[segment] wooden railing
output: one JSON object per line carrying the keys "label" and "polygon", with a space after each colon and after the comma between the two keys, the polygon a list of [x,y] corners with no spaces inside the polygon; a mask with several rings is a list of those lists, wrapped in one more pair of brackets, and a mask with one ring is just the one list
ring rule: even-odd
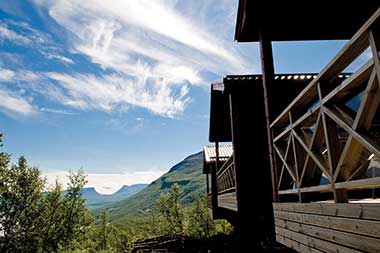
{"label": "wooden railing", "polygon": [[[380,10],[378,10],[321,72],[288,106],[271,125],[272,134],[275,153],[275,164],[277,176],[277,187],[279,191],[280,199],[282,194],[298,194],[300,202],[304,193],[311,192],[333,192],[335,202],[347,202],[346,190],[375,188],[380,187],[380,177],[368,178],[368,166],[373,159],[380,158],[380,111],[379,107],[380,97],[380,62],[379,58],[380,40]],[[343,71],[353,62],[363,54],[369,48],[370,54],[364,54],[369,60],[350,76],[342,76]],[[328,183],[321,186],[321,177]],[[353,107],[350,103],[357,105]]]}
{"label": "wooden railing", "polygon": [[232,155],[223,165],[217,172],[217,184],[218,194],[221,194],[233,191],[235,190],[235,176],[233,159]]}

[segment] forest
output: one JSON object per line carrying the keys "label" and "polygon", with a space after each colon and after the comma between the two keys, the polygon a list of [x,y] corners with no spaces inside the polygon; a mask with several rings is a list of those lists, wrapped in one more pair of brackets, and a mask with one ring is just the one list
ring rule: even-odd
{"label": "forest", "polygon": [[[68,185],[61,185],[57,180],[54,185],[46,186],[46,181],[38,168],[29,165],[26,158],[21,155],[16,164],[11,164],[11,155],[5,152],[0,152],[0,252],[8,253],[21,252],[132,252],[136,241],[159,236],[170,236],[181,235],[197,240],[209,238],[218,234],[229,234],[233,230],[230,224],[225,221],[213,221],[208,213],[205,197],[197,197],[190,205],[184,206],[180,200],[183,193],[180,186],[174,184],[169,192],[164,193],[156,200],[154,208],[140,211],[141,215],[116,222],[111,222],[108,217],[108,209],[93,213],[87,208],[81,191],[87,183],[85,171],[70,172]],[[0,143],[2,147],[2,135],[0,135]]]}

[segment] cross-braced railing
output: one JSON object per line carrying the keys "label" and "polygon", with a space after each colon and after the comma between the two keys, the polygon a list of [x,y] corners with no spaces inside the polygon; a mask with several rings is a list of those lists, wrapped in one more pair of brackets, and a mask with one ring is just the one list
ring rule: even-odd
{"label": "cross-braced railing", "polygon": [[235,190],[235,178],[234,169],[233,156],[231,156],[223,165],[217,172],[217,184],[218,194],[221,194],[233,191]]}
{"label": "cross-braced railing", "polygon": [[[347,201],[346,190],[380,188],[380,177],[376,177],[380,155],[380,63],[379,59],[380,39],[380,10],[378,10],[321,72],[280,115],[271,125],[275,155],[275,164],[277,176],[277,187],[279,191],[280,199],[282,194],[298,194],[301,202],[303,193],[312,192],[333,192],[335,201],[340,202]],[[342,76],[343,71],[359,57],[364,55],[370,59],[350,76]],[[369,48],[369,54],[364,53]]]}

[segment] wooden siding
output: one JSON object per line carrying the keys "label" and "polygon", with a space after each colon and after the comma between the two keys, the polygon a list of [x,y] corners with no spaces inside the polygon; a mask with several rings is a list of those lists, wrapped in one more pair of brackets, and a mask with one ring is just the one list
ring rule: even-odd
{"label": "wooden siding", "polygon": [[227,193],[219,195],[218,196],[218,207],[219,207],[231,210],[237,212],[237,206],[236,193],[234,192],[230,192],[232,193]]}
{"label": "wooden siding", "polygon": [[380,204],[376,203],[356,204],[314,203],[306,204],[294,203],[273,203],[276,231],[276,240],[281,243],[299,252],[331,252],[335,253],[350,252],[366,252],[375,253],[380,251]]}

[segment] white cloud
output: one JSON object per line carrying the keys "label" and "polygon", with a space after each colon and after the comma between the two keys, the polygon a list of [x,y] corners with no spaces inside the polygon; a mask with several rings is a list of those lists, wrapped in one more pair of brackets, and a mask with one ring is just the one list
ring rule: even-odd
{"label": "white cloud", "polygon": [[[224,24],[214,24],[208,20],[210,14],[202,9],[199,13],[203,18],[197,18],[197,12],[177,9],[178,0],[112,0],[106,1],[84,0],[80,1],[70,0],[33,0],[49,12],[50,16],[73,36],[67,42],[71,52],[85,55],[94,63],[99,64],[101,68],[93,74],[72,72],[70,73],[17,71],[13,79],[19,83],[20,88],[40,94],[63,105],[84,110],[101,110],[106,112],[125,111],[129,108],[137,106],[146,109],[155,114],[172,118],[182,114],[190,101],[189,92],[191,85],[208,85],[209,81],[203,72],[210,72],[221,76],[228,73],[245,73],[254,69],[241,55],[230,37],[226,40],[225,27],[232,28],[230,11]],[[27,23],[8,21],[8,28],[12,27],[17,33],[10,30],[4,30],[8,37],[20,35],[32,42],[32,48],[37,50],[47,59],[55,59],[67,64],[75,63],[69,58],[62,55],[63,50],[54,41],[49,34],[36,30]],[[197,4],[208,9],[212,5],[201,1]],[[29,76],[18,75],[19,72],[29,73]],[[231,5],[226,1],[221,5]],[[225,20],[219,17],[218,21]]]}
{"label": "white cloud", "polygon": [[12,115],[15,113],[19,115],[30,115],[36,113],[35,109],[28,100],[13,92],[12,92],[0,87],[0,111],[2,111],[7,114]]}
{"label": "white cloud", "polygon": [[27,37],[19,34],[9,29],[5,25],[1,24],[0,25],[0,39],[4,40],[8,40],[16,44],[27,45],[32,43],[32,41]]}
{"label": "white cloud", "polygon": [[62,103],[69,106],[82,109],[96,109],[111,112],[117,110],[125,110],[129,105],[141,107],[147,109],[156,114],[168,117],[172,117],[183,112],[185,107],[189,100],[187,97],[188,89],[186,85],[175,87],[175,85],[167,83],[161,80],[150,80],[144,75],[134,79],[130,79],[126,76],[113,74],[100,77],[93,75],[68,75],[57,73],[49,73],[45,75],[53,80],[63,89],[64,93],[57,93],[56,98]]}
{"label": "white cloud", "polygon": [[74,61],[72,59],[65,57],[61,55],[50,53],[48,53],[44,56],[48,59],[54,59],[64,62],[62,63],[74,64]]}
{"label": "white cloud", "polygon": [[62,55],[63,50],[55,43],[49,34],[40,31],[35,29],[28,24],[23,22],[17,22],[10,20],[5,20],[3,24],[0,24],[0,42],[5,41],[16,44],[20,46],[27,47],[38,52],[42,55],[47,59],[53,59],[58,60],[66,64],[74,64],[73,60],[69,58]]}
{"label": "white cloud", "polygon": [[40,112],[45,112],[57,114],[70,115],[76,115],[79,113],[72,112],[67,110],[57,109],[50,108],[46,108],[42,107],[44,108],[40,108]]}
{"label": "white cloud", "polygon": [[15,75],[15,72],[11,70],[2,68],[0,66],[0,83],[1,81],[5,82],[9,82],[12,81]]}
{"label": "white cloud", "polygon": [[[227,72],[244,73],[254,71],[253,67],[242,58],[231,38],[225,39],[226,28],[234,27],[228,22],[221,24],[213,24],[207,21],[214,17],[206,16],[203,23],[195,22],[202,17],[186,15],[175,8],[177,1],[158,0],[154,1],[146,0],[114,0],[106,1],[84,0],[79,2],[72,0],[49,1],[45,0],[35,0],[39,5],[47,6],[49,13],[58,23],[77,36],[78,40],[72,40],[74,50],[90,57],[91,60],[105,68],[110,68],[133,76],[138,75],[140,69],[136,66],[136,62],[141,61],[152,69],[152,75],[156,75],[169,80],[173,78],[171,74],[179,69],[184,71],[178,74],[193,84],[206,83],[198,74],[200,70],[205,70],[223,74]],[[179,68],[171,71],[160,71],[175,67]],[[202,12],[203,16],[211,14]],[[153,62],[144,58],[149,57]]]}
{"label": "white cloud", "polygon": [[[94,187],[97,192],[104,194],[111,194],[115,192],[120,189],[124,185],[129,185],[143,183],[150,183],[161,176],[165,172],[154,170],[148,170],[146,171],[138,171],[122,173],[108,174],[100,174],[93,173],[87,174],[87,178],[88,182],[85,187]],[[48,185],[54,185],[56,178],[65,187],[68,182],[68,172],[61,171],[57,172],[42,173],[42,177],[46,177]]]}

